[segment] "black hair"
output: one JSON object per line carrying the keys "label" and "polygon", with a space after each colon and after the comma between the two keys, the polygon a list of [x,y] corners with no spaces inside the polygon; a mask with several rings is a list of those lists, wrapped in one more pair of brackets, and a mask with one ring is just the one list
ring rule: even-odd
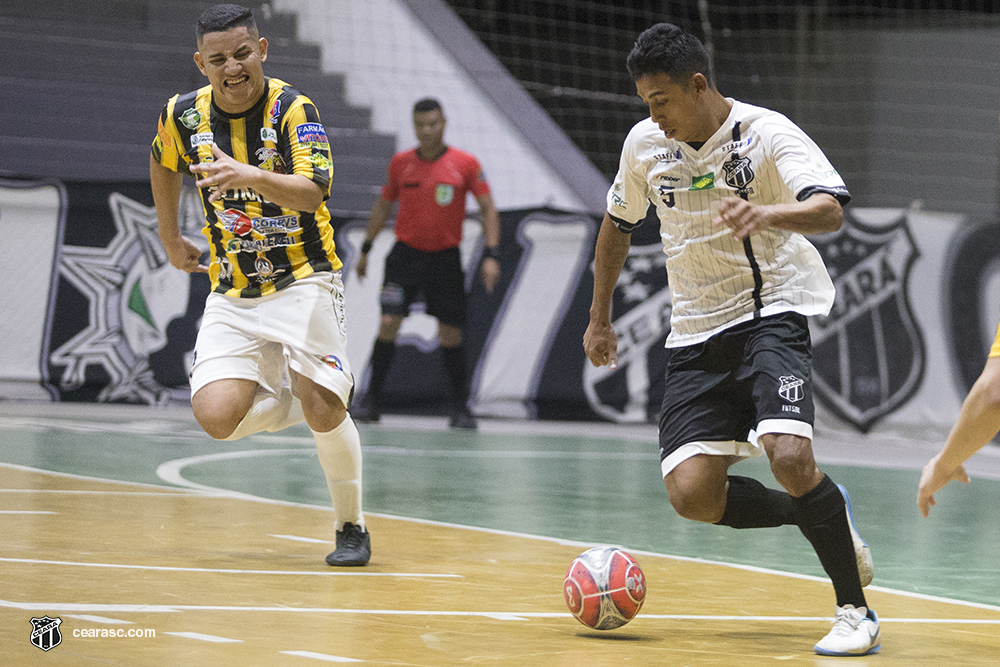
{"label": "black hair", "polygon": [[413,109],[413,113],[426,112],[436,110],[443,110],[439,101],[434,98],[424,98],[415,102]]}
{"label": "black hair", "polygon": [[224,32],[233,28],[246,27],[251,34],[257,33],[256,21],[251,10],[243,6],[232,4],[217,4],[204,11],[200,17],[196,26],[196,37],[199,42],[206,33],[217,32]]}
{"label": "black hair", "polygon": [[629,74],[634,81],[644,76],[665,72],[675,83],[685,84],[695,73],[702,73],[708,80],[709,86],[713,86],[710,76],[708,52],[699,39],[675,25],[668,23],[659,23],[647,29],[640,34],[627,58],[626,65]]}

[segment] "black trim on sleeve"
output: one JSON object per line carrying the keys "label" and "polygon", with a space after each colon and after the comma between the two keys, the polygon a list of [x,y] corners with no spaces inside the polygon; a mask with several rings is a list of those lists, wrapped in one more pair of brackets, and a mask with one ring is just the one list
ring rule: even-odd
{"label": "black trim on sleeve", "polygon": [[634,223],[624,220],[608,213],[608,216],[618,229],[622,232],[630,234],[638,228],[644,222],[645,218],[641,219]]}
{"label": "black trim on sleeve", "polygon": [[805,200],[814,194],[821,193],[825,193],[834,196],[843,207],[851,200],[851,196],[847,189],[842,187],[814,186],[808,186],[799,192],[796,198],[800,202]]}

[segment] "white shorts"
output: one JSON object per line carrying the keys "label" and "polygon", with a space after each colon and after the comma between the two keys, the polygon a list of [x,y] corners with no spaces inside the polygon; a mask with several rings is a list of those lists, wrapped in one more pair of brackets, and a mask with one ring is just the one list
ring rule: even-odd
{"label": "white shorts", "polygon": [[314,273],[273,294],[255,298],[235,298],[212,292],[207,298],[203,317],[195,345],[195,356],[190,379],[192,396],[205,385],[221,379],[246,379],[255,381],[265,391],[277,395],[281,389],[286,365],[293,372],[304,376],[334,392],[347,407],[354,387],[354,380],[347,357],[343,283],[339,271]]}
{"label": "white shorts", "polygon": [[762,436],[770,434],[789,434],[813,440],[813,429],[810,424],[795,420],[767,419],[760,422],[755,430],[751,430],[746,441],[697,441],[684,444],[661,461],[661,473],[664,478],[678,465],[689,458],[701,454],[731,457],[731,463],[748,458],[761,456],[765,450],[760,440]]}

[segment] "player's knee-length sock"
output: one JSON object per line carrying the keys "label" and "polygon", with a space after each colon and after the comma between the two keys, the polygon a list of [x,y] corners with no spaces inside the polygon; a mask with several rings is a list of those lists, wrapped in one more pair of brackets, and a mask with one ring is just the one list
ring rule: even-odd
{"label": "player's knee-length sock", "polygon": [[443,362],[446,371],[451,381],[453,391],[457,404],[464,406],[468,402],[469,392],[464,343],[454,347],[442,347]]}
{"label": "player's knee-length sock", "polygon": [[316,442],[320,462],[325,474],[335,513],[335,528],[339,531],[347,521],[364,527],[364,518],[362,512],[362,456],[359,432],[349,415],[340,425],[328,432],[312,432]]}
{"label": "player's knee-length sock", "polygon": [[738,476],[729,476],[725,512],[717,524],[740,529],[745,528],[775,527],[783,525],[793,525],[797,523],[794,513],[792,499],[787,492],[768,488],[756,479]]}
{"label": "player's knee-length sock", "polygon": [[813,489],[803,496],[792,499],[796,519],[801,531],[814,547],[824,569],[832,581],[836,594],[838,607],[848,604],[858,607],[867,606],[859,577],[856,558],[843,495],[829,477],[824,475],[823,480]]}
{"label": "player's knee-length sock", "polygon": [[376,339],[369,364],[370,368],[370,375],[366,391],[373,401],[380,401],[385,380],[395,353],[396,347],[395,342]]}
{"label": "player's knee-length sock", "polygon": [[289,388],[283,387],[280,394],[276,396],[263,390],[258,389],[251,407],[232,434],[224,440],[236,440],[245,436],[265,431],[275,432],[304,421],[304,417],[301,404],[298,398],[294,397]]}

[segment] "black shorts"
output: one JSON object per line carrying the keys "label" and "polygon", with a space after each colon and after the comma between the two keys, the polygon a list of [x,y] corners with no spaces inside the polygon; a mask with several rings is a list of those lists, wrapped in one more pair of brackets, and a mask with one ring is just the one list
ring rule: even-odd
{"label": "black shorts", "polygon": [[464,329],[466,321],[466,295],[460,253],[457,247],[435,252],[424,252],[397,241],[386,258],[383,287],[380,296],[382,314],[407,316],[413,302],[422,301],[426,304],[426,312],[438,319],[440,323]]}
{"label": "black shorts", "polygon": [[[673,465],[698,451],[677,452],[685,445],[693,443],[746,443],[751,429],[759,436],[765,433],[789,433],[811,438],[814,412],[811,372],[811,341],[806,317],[795,312],[788,312],[739,324],[695,345],[668,349],[665,377],[665,391],[660,415],[659,436],[662,463],[671,453]],[[745,450],[730,451],[708,452],[709,453],[748,455]]]}

